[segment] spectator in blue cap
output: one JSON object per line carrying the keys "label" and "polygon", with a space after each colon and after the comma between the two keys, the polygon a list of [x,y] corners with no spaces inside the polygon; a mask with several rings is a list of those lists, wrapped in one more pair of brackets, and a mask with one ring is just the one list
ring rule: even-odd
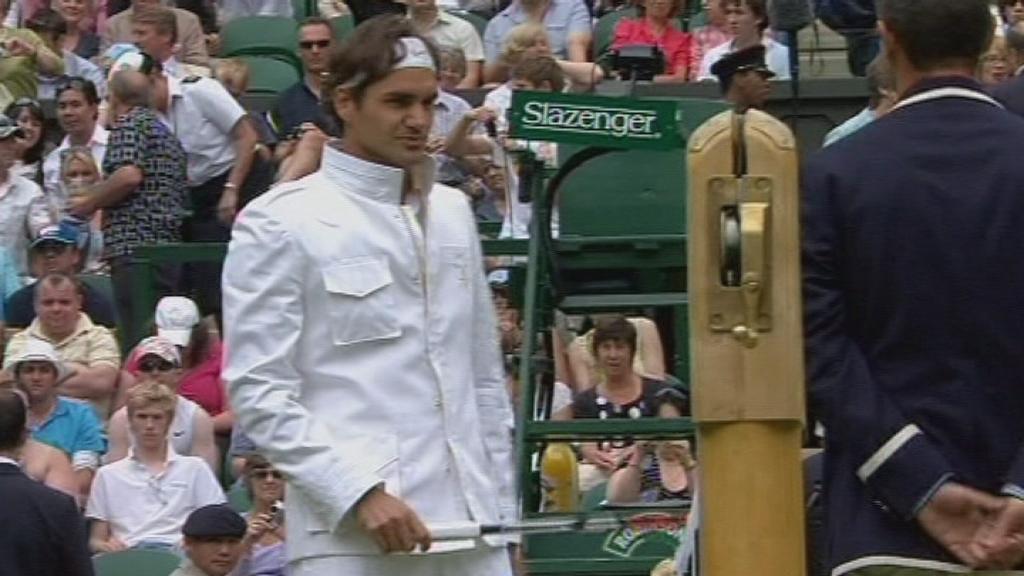
{"label": "spectator in blue cap", "polygon": [[[57,273],[77,277],[83,255],[79,243],[80,229],[66,224],[43,227],[32,241],[28,250],[29,267],[34,277],[40,278],[48,274]],[[82,310],[94,323],[110,328],[117,327],[116,316],[111,299],[98,289],[91,285],[89,279],[80,277],[82,296]],[[26,328],[35,320],[34,295],[37,284],[33,283],[18,290],[8,297],[4,307],[7,327]]]}

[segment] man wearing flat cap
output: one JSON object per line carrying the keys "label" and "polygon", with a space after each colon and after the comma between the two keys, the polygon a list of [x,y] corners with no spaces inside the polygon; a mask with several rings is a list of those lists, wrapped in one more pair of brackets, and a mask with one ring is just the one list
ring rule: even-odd
{"label": "man wearing flat cap", "polygon": [[247,530],[247,524],[241,516],[226,504],[214,504],[198,508],[189,515],[182,528],[183,546],[186,556],[181,565],[171,576],[227,576],[236,566],[243,550],[242,542]]}
{"label": "man wearing flat cap", "polygon": [[760,44],[725,55],[711,67],[711,72],[718,78],[721,90],[726,100],[732,104],[737,112],[743,112],[751,108],[762,108],[771,92],[771,85],[769,80],[776,75],[765,65],[765,48]]}

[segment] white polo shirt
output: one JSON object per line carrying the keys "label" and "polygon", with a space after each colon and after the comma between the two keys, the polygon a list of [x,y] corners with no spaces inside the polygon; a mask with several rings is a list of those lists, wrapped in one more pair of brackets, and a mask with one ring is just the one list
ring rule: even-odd
{"label": "white polo shirt", "polygon": [[[768,69],[775,73],[775,80],[790,80],[789,57],[789,51],[788,47],[771,39],[765,38],[762,43],[765,47],[765,63]],[[717,80],[716,76],[711,73],[711,67],[726,55],[734,51],[734,42],[727,42],[711,49],[703,57],[698,75],[698,81]]]}
{"label": "white polo shirt", "polygon": [[86,510],[86,517],[109,522],[112,535],[131,548],[143,542],[159,543],[173,546],[180,543],[182,526],[190,513],[199,507],[226,502],[225,495],[206,462],[198,457],[177,455],[169,446],[166,467],[162,473],[154,476],[130,451],[128,457],[99,468],[93,482]]}
{"label": "white polo shirt", "polygon": [[484,61],[484,49],[482,39],[474,26],[461,18],[439,10],[437,19],[424,33],[438,45],[443,47],[458,48],[462,50],[467,62]]}

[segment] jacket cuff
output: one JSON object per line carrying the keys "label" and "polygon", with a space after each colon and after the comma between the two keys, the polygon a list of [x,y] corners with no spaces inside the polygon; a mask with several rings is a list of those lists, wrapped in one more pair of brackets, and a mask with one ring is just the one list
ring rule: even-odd
{"label": "jacket cuff", "polygon": [[911,520],[941,485],[953,475],[952,469],[941,453],[934,448],[916,425],[908,424],[892,436],[857,469],[857,476],[866,484],[870,491],[881,499],[883,503],[904,519]]}
{"label": "jacket cuff", "polygon": [[1001,489],[1000,493],[1004,496],[1011,497],[1024,501],[1024,488],[1019,485],[1011,483],[1006,483]]}
{"label": "jacket cuff", "polygon": [[1013,485],[1019,488],[1024,488],[1024,445],[1018,451],[1015,457],[1012,461],[1008,471],[1003,479],[1007,485]]}
{"label": "jacket cuff", "polygon": [[385,481],[374,473],[354,472],[339,466],[331,466],[320,475],[316,481],[319,489],[316,493],[334,496],[322,501],[323,505],[316,512],[331,528],[332,532],[338,530],[342,522],[355,513],[355,508],[372,488],[385,487]]}

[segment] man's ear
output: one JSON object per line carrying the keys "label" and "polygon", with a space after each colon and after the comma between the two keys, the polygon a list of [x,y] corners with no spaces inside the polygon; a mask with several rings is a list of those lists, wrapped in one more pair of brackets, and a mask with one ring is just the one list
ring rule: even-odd
{"label": "man's ear", "polygon": [[882,20],[878,20],[877,25],[877,29],[883,45],[883,49],[890,50],[890,54],[892,48],[899,46],[899,42],[897,38]]}
{"label": "man's ear", "polygon": [[331,97],[333,107],[336,114],[344,123],[348,124],[358,105],[351,89],[335,88]]}

